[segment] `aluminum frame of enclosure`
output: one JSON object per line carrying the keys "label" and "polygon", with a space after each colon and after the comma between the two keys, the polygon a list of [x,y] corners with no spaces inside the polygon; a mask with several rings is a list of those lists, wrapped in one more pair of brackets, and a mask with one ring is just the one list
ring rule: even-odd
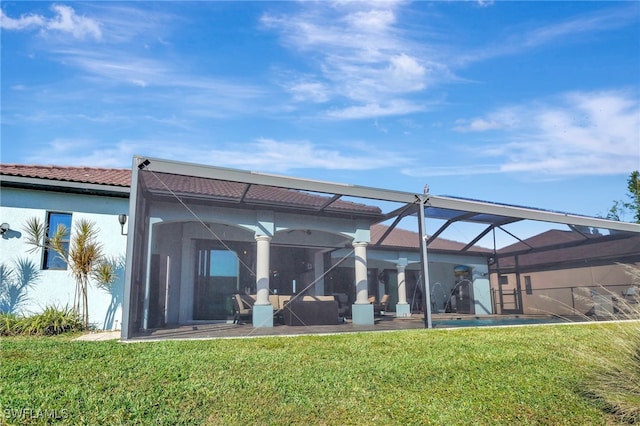
{"label": "aluminum frame of enclosure", "polygon": [[[145,169],[163,173],[241,183],[249,185],[260,185],[329,195],[327,206],[345,197],[394,203],[400,207],[380,215],[379,222],[393,220],[392,229],[403,217],[413,216],[417,218],[423,266],[423,282],[427,298],[429,294],[427,246],[454,222],[466,222],[487,225],[484,229],[467,244],[467,249],[493,229],[512,223],[524,220],[538,221],[580,227],[590,227],[640,235],[640,225],[560,212],[474,200],[384,189],[314,180],[295,178],[270,174],[187,163],[139,156],[135,156],[133,160],[129,212],[126,271],[123,307],[122,337],[127,340],[131,334],[131,303],[135,297],[133,283],[140,268],[135,268],[136,262],[147,263],[147,241],[139,241],[146,231],[142,227],[146,226],[139,216],[145,214],[144,200],[140,198],[139,171]],[[426,233],[425,221],[429,219],[445,220],[444,224],[429,237]],[[430,303],[427,303],[425,325],[431,327]],[[278,202],[274,201],[272,206],[277,206]]]}

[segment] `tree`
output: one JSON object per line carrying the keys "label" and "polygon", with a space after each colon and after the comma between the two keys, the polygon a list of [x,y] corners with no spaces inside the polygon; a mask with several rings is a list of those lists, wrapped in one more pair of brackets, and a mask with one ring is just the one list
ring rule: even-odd
{"label": "tree", "polygon": [[625,207],[633,212],[635,222],[640,224],[640,175],[639,171],[633,171],[630,175],[628,179],[628,196],[631,202],[625,203]]}
{"label": "tree", "polygon": [[101,277],[100,280],[112,280],[110,267],[103,254],[102,246],[97,240],[97,231],[95,227],[95,222],[85,219],[75,222],[74,231],[68,240],[68,247],[66,242],[71,230],[61,224],[49,238],[49,231],[39,218],[33,217],[27,220],[25,231],[27,235],[24,241],[33,246],[28,252],[32,252],[40,248],[51,250],[57,254],[62,260],[66,262],[76,283],[73,308],[81,317],[85,328],[89,327],[88,302],[88,286],[91,277]]}
{"label": "tree", "polygon": [[614,201],[612,206],[607,214],[606,218],[608,219],[620,221],[625,215],[628,212],[633,215],[633,221],[636,223],[640,223],[640,175],[639,171],[633,171],[629,176],[627,183],[627,188],[628,192],[627,195],[630,201],[626,202],[619,200]]}

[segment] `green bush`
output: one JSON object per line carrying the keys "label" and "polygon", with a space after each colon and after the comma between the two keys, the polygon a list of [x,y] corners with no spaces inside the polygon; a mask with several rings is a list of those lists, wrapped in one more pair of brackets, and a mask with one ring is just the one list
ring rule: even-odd
{"label": "green bush", "polygon": [[0,312],[0,336],[13,336],[21,334],[22,330],[22,318],[13,313],[9,312]]}
{"label": "green bush", "polygon": [[0,335],[4,336],[27,335],[36,335],[45,336],[56,335],[69,332],[75,332],[83,330],[82,320],[78,314],[68,307],[61,308],[54,306],[48,306],[41,313],[29,316],[19,316],[9,313],[4,313],[0,314]]}

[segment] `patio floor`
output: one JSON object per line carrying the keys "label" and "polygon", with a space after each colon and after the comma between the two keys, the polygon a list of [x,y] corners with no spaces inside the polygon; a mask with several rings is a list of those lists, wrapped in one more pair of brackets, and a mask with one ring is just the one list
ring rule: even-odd
{"label": "patio floor", "polygon": [[[238,338],[278,336],[313,335],[346,333],[377,332],[416,329],[425,329],[424,316],[420,314],[407,318],[396,318],[392,313],[384,316],[376,317],[374,325],[354,325],[347,319],[344,323],[335,325],[297,326],[291,326],[275,324],[271,327],[254,328],[250,322],[242,324],[218,323],[202,323],[152,330],[145,334],[132,337],[129,341],[146,341],[176,339],[204,339],[227,338]],[[474,315],[456,314],[433,314],[434,328],[456,328],[473,326],[475,321],[484,323],[479,325],[506,325],[531,324],[533,319],[538,323],[554,322],[551,317],[513,316],[508,317],[497,315],[478,317]],[[505,319],[512,319],[506,324]]]}

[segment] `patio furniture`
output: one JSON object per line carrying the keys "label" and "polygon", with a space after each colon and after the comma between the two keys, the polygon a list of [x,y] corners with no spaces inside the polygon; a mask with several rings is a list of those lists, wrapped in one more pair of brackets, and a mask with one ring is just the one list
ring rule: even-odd
{"label": "patio furniture", "polygon": [[380,315],[387,310],[387,308],[389,301],[389,294],[384,294],[381,299],[379,303],[374,303],[374,314],[376,315]]}
{"label": "patio furniture", "polygon": [[[274,314],[278,320],[286,325],[331,325],[340,323],[339,312],[339,304],[333,295],[328,296],[294,295],[272,295],[269,295],[269,301],[273,307]],[[257,296],[254,294],[250,295],[237,295],[249,299],[251,306],[256,300]]]}
{"label": "patio furniture", "polygon": [[333,296],[338,303],[338,313],[339,317],[344,318],[351,316],[351,305],[349,301],[349,295],[342,293],[333,293]]}
{"label": "patio furniture", "polygon": [[295,299],[288,302],[284,305],[283,312],[283,317],[285,325],[294,326],[326,325],[334,325],[339,323],[338,303],[333,296],[306,296],[300,299]]}
{"label": "patio furniture", "polygon": [[234,310],[234,324],[239,323],[242,318],[252,318],[252,303],[253,299],[247,298],[251,300],[245,300],[242,295],[238,294],[232,295],[232,299]]}

